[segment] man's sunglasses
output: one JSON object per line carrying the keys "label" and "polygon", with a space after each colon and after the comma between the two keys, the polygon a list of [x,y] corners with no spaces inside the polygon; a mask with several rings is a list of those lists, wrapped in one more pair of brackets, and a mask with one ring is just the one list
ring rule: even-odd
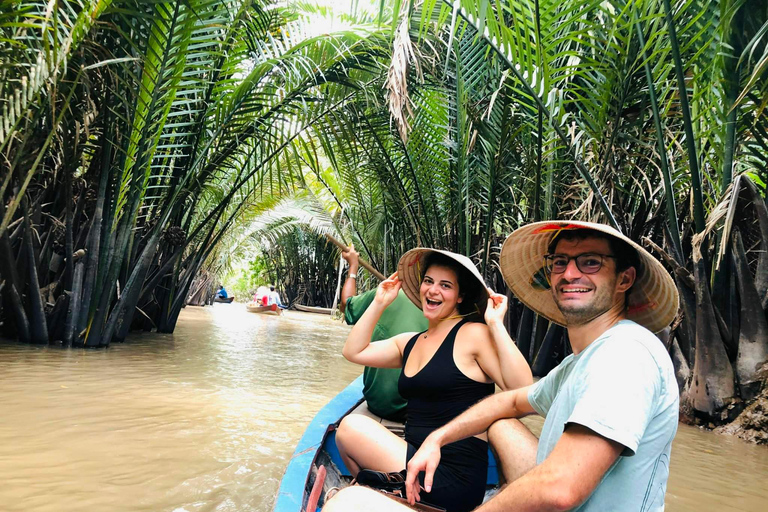
{"label": "man's sunglasses", "polygon": [[604,258],[615,258],[615,256],[595,253],[585,253],[574,256],[569,256],[562,254],[548,254],[544,256],[545,262],[545,267],[548,274],[560,274],[564,273],[570,261],[575,260],[577,267],[582,274],[596,274],[602,267]]}

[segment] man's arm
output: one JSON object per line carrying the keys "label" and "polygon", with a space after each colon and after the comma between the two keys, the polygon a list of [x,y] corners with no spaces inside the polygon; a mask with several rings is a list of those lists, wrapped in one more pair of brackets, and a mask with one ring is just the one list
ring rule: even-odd
{"label": "man's arm", "polygon": [[359,255],[352,244],[350,246],[348,251],[342,251],[342,257],[348,262],[348,271],[347,276],[341,291],[341,300],[338,308],[343,316],[348,299],[356,295],[357,291],[357,284],[356,279],[359,268]]}
{"label": "man's arm", "polygon": [[395,299],[401,288],[401,284],[396,272],[389,278],[381,282],[376,290],[376,296],[366,310],[362,317],[355,322],[349,334],[342,350],[342,355],[351,362],[371,367],[388,368],[399,368],[402,363],[402,350],[409,336],[407,332],[376,343],[370,342],[375,327],[383,312]]}
{"label": "man's arm", "polygon": [[601,481],[606,472],[611,468],[623,450],[624,446],[601,436],[586,427],[573,423],[566,430],[547,459],[541,464],[506,487],[491,500],[476,510],[476,512],[519,511],[566,511],[576,507],[586,501]]}
{"label": "man's arm", "polygon": [[494,394],[483,400],[463,413],[447,424],[431,433],[424,441],[419,449],[410,460],[407,466],[406,491],[411,504],[419,498],[420,486],[417,477],[420,471],[425,471],[424,487],[427,492],[431,491],[434,473],[440,460],[440,448],[445,445],[486,431],[497,420],[508,418],[519,418],[536,412],[528,401],[527,396],[530,385],[526,387]]}

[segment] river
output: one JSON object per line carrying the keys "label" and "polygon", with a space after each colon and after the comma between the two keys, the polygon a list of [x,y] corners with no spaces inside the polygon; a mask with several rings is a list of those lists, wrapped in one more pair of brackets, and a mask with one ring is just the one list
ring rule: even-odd
{"label": "river", "polygon": [[[345,361],[339,353],[348,328],[328,318],[307,313],[289,312],[281,318],[247,313],[242,304],[184,309],[174,334],[131,334],[128,342],[100,350],[63,349],[52,347],[30,347],[7,340],[0,344],[0,511],[172,511],[270,511],[285,467],[304,428],[322,405],[360,374],[360,368]],[[681,424],[673,449],[666,510],[673,512],[729,511],[764,511],[768,508],[768,450]],[[535,431],[542,422],[527,420]]]}

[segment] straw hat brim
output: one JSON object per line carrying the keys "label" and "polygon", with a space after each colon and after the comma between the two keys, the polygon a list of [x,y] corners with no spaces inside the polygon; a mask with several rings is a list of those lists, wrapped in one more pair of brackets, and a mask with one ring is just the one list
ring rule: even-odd
{"label": "straw hat brim", "polygon": [[[401,258],[398,264],[398,277],[401,282],[402,290],[405,294],[418,308],[422,309],[420,294],[421,274],[424,269],[424,264],[431,253],[439,253],[450,258],[461,266],[469,271],[476,280],[475,284],[478,288],[476,303],[481,319],[485,312],[489,295],[485,282],[474,264],[468,257],[448,251],[426,248],[415,248],[406,252]],[[467,297],[469,290],[458,290]]]}
{"label": "straw hat brim", "polygon": [[587,229],[601,232],[624,241],[637,251],[641,263],[636,280],[631,290],[626,317],[656,333],[668,326],[677,314],[679,302],[678,291],[673,279],[659,261],[638,244],[608,225],[578,221],[545,221],[530,224],[518,229],[508,236],[502,247],[500,259],[500,266],[504,280],[518,299],[535,312],[560,325],[566,325],[566,320],[554,301],[544,267],[544,256],[553,237],[562,230]]}

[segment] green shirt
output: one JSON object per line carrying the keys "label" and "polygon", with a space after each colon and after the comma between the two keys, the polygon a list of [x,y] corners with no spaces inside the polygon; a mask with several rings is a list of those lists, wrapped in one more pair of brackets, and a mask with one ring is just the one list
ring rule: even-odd
{"label": "green shirt", "polygon": [[[366,367],[364,371],[364,384],[363,393],[367,401],[369,409],[375,414],[388,419],[401,420],[407,401],[398,394],[398,380],[401,370],[389,368],[374,368]],[[419,332],[427,329],[428,323],[421,310],[414,305],[401,290],[393,303],[386,308],[375,327],[371,338],[372,342],[390,338],[396,335],[406,332]],[[355,324],[361,317],[375,298],[376,290],[374,290],[349,298],[345,310],[345,321],[350,325]]]}

